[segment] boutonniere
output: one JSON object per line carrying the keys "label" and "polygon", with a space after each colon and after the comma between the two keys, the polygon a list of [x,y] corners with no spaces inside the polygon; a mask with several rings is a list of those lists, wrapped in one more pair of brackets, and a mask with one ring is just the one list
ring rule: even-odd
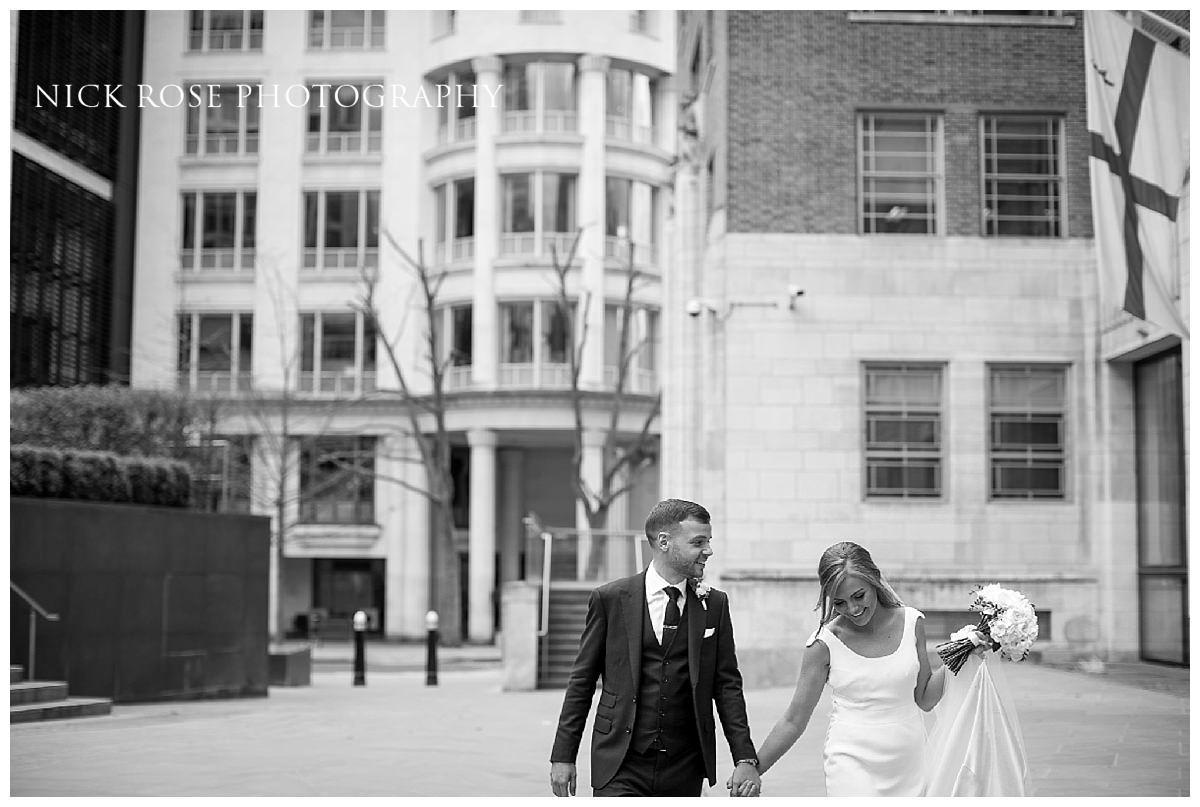
{"label": "boutonniere", "polygon": [[693,588],[703,607],[707,611],[708,606],[707,599],[711,588],[701,580],[698,579],[694,581]]}

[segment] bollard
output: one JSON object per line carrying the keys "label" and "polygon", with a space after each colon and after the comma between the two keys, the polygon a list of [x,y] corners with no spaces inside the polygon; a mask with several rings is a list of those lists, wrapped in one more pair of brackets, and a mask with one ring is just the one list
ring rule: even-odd
{"label": "bollard", "polygon": [[437,686],[437,652],[439,619],[437,611],[431,610],[427,612],[425,620],[427,632],[426,686]]}
{"label": "bollard", "polygon": [[353,617],[354,649],[354,670],[353,686],[365,686],[365,649],[364,642],[367,625],[367,616],[364,611],[358,610]]}

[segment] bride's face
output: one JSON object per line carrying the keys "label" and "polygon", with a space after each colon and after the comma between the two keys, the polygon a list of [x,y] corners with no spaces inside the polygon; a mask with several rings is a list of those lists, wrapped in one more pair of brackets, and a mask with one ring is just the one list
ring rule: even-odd
{"label": "bride's face", "polygon": [[832,604],[835,612],[857,627],[865,627],[870,621],[877,609],[878,603],[876,590],[870,582],[853,575],[847,575],[832,595]]}

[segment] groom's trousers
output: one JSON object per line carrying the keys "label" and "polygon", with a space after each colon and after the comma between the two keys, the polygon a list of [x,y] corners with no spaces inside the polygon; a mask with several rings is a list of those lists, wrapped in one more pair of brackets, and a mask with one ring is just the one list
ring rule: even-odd
{"label": "groom's trousers", "polygon": [[615,776],[603,788],[593,790],[594,797],[619,796],[695,797],[700,795],[706,775],[705,763],[698,745],[679,754],[669,754],[652,748],[642,753],[631,750],[626,756]]}

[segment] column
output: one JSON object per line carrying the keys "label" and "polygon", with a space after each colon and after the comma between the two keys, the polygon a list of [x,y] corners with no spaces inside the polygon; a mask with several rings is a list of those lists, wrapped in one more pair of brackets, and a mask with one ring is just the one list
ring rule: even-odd
{"label": "column", "polygon": [[499,452],[500,478],[500,553],[501,573],[500,578],[502,582],[522,579],[525,571],[521,563],[521,553],[525,543],[525,532],[523,523],[524,481],[523,471],[524,453],[519,449],[506,449]]}
{"label": "column", "polygon": [[[583,452],[581,475],[587,486],[593,490],[599,490],[603,473],[603,447],[605,439],[605,431],[598,429],[585,429],[582,436]],[[578,579],[586,579],[586,572],[591,559],[593,542],[584,506],[577,499],[576,510],[576,527],[579,533],[577,560]]]}
{"label": "column", "polygon": [[469,531],[468,580],[469,590],[468,641],[491,643],[493,636],[494,621],[493,600],[495,569],[496,525],[496,433],[488,429],[470,429],[467,434],[470,451]]}
{"label": "column", "polygon": [[579,222],[585,226],[581,239],[579,253],[582,257],[581,300],[584,290],[591,290],[591,303],[588,310],[579,312],[580,318],[587,322],[587,340],[584,346],[581,365],[580,380],[581,387],[594,389],[602,387],[604,374],[604,343],[605,197],[606,75],[610,59],[594,54],[586,54],[579,59],[580,77],[579,122],[583,143],[579,183]]}
{"label": "column", "polygon": [[[477,387],[494,387],[497,382],[498,358],[497,337],[497,309],[493,283],[494,273],[493,266],[498,243],[499,217],[497,207],[499,197],[495,139],[500,130],[500,109],[485,103],[476,108],[476,163],[474,197],[474,259],[472,357],[472,384]],[[496,56],[484,56],[472,61],[478,87],[498,88],[501,80],[501,59]],[[477,98],[491,98],[490,94],[477,89]]]}

